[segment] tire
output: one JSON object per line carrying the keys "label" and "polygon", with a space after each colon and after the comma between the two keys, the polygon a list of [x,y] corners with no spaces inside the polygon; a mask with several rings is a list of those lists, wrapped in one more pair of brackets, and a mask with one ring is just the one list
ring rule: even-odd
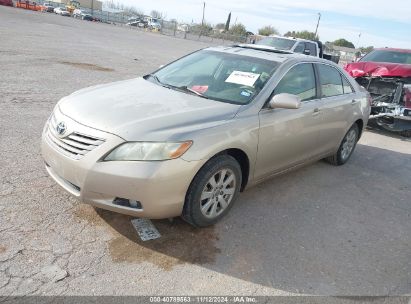
{"label": "tire", "polygon": [[182,215],[183,219],[192,225],[198,227],[206,227],[214,224],[226,215],[231,208],[237,197],[240,191],[242,180],[242,174],[240,165],[234,158],[228,155],[219,155],[209,160],[198,172],[191,183],[187,192]]}
{"label": "tire", "polygon": [[347,132],[344,137],[340,145],[338,150],[335,154],[331,156],[326,158],[325,160],[331,164],[337,166],[344,165],[349,159],[354,151],[359,138],[359,129],[357,124],[355,123]]}
{"label": "tire", "polygon": [[400,136],[406,137],[409,138],[411,137],[411,129],[407,130],[406,130],[399,132]]}

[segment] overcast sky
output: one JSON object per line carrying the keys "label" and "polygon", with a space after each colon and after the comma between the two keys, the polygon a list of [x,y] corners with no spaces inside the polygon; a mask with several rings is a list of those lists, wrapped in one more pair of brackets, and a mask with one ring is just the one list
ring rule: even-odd
{"label": "overcast sky", "polygon": [[[319,36],[322,41],[333,41],[339,38],[345,38],[358,46],[366,46],[411,48],[411,0],[330,0],[326,1],[312,0],[206,0],[205,20],[213,24],[225,22],[230,11],[232,12],[232,25],[236,20],[246,26],[249,31],[255,32],[264,25],[271,25],[278,29],[282,35],[289,30],[304,30],[315,31],[318,13],[322,13],[319,29]],[[157,10],[166,14],[167,19],[174,18],[181,22],[201,22],[203,0],[117,0],[122,3],[136,7],[148,14],[152,10]]]}

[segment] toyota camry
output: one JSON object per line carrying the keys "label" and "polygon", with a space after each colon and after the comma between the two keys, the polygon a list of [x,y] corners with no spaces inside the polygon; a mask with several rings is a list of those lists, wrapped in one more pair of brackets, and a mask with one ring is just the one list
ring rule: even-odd
{"label": "toyota camry", "polygon": [[310,56],[295,54],[265,46],[249,45],[205,48],[181,58],[145,76],[83,89],[61,99],[46,123],[42,137],[42,153],[48,174],[67,191],[84,202],[100,208],[134,216],[156,219],[180,216],[194,226],[202,227],[216,223],[231,209],[240,192],[269,178],[320,159],[325,159],[333,165],[342,165],[348,161],[367,122],[370,111],[370,96],[346,72],[332,62]]}

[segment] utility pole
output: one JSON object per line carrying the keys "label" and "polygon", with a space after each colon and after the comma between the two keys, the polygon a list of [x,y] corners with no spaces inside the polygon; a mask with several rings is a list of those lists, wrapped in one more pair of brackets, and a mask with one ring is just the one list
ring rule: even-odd
{"label": "utility pole", "polygon": [[318,29],[321,17],[321,13],[318,13],[318,19],[316,28],[314,38],[316,38],[317,37]]}
{"label": "utility pole", "polygon": [[357,46],[356,48],[359,48],[359,44],[362,33],[359,33],[358,37]]}
{"label": "utility pole", "polygon": [[203,6],[202,21],[202,28],[204,25],[205,11],[205,7],[206,3],[204,2],[203,1]]}

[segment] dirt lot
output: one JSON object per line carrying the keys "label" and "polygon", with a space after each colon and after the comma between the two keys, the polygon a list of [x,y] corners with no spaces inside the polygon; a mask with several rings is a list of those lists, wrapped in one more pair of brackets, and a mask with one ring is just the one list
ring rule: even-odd
{"label": "dirt lot", "polygon": [[366,131],[349,163],[341,168],[320,162],[265,183],[242,194],[227,218],[213,228],[195,229],[178,220],[171,224],[167,221],[154,221],[163,236],[157,240],[144,243],[139,240],[128,217],[94,209],[73,199],[47,176],[40,154],[39,143],[43,125],[56,102],[62,97],[76,90],[87,86],[140,76],[173,59],[207,45],[196,42],[48,14],[37,13],[0,6],[0,227],[0,295],[54,294],[77,295],[153,295],[158,294],[179,295],[184,294],[218,295],[276,295],[299,294],[322,295],[390,295],[411,294],[411,142],[388,134]]}

